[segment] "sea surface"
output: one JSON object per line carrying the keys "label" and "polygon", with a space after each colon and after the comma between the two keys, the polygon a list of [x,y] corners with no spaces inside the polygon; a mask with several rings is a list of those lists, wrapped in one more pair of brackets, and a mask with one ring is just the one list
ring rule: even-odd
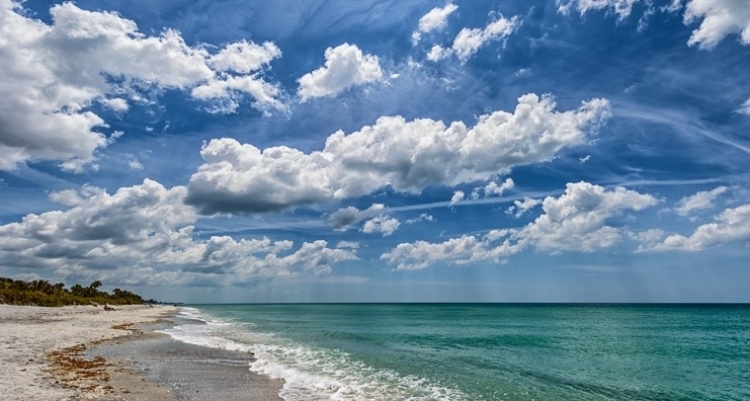
{"label": "sea surface", "polygon": [[750,400],[750,305],[551,305],[465,304],[287,304],[283,305],[199,305],[183,308],[176,326],[163,330],[178,341],[244,353],[251,352],[256,356],[247,369],[286,381],[279,395],[286,400],[682,400]]}

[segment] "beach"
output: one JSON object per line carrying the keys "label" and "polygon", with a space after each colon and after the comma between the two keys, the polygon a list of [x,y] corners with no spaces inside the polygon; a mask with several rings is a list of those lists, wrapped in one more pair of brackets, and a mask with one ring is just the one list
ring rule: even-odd
{"label": "beach", "polygon": [[750,308],[746,305],[573,305],[497,304],[231,304],[172,307],[120,307],[110,312],[94,307],[39,308],[0,305],[0,400],[164,400],[183,401],[242,400],[265,401],[320,401],[333,399],[357,401],[416,399],[427,401],[496,400],[514,401],[537,400],[733,400],[748,399]]}
{"label": "beach", "polygon": [[254,359],[250,353],[235,353],[182,343],[155,331],[171,327],[178,319],[179,308],[168,306],[115,306],[115,311],[106,311],[101,307],[87,306],[45,307],[0,305],[0,392],[2,400],[144,400],[182,400],[239,399],[277,400],[283,382],[250,372],[247,365]]}
{"label": "beach", "polygon": [[86,363],[82,354],[85,349],[118,338],[123,339],[133,335],[135,325],[151,322],[173,315],[177,309],[173,307],[125,306],[117,306],[115,311],[104,311],[102,307],[86,306],[71,306],[54,308],[27,306],[0,305],[0,347],[2,351],[0,358],[0,392],[6,400],[67,400],[90,399],[122,399],[129,394],[137,394],[144,399],[170,399],[170,392],[165,388],[131,375],[114,361],[97,360]]}

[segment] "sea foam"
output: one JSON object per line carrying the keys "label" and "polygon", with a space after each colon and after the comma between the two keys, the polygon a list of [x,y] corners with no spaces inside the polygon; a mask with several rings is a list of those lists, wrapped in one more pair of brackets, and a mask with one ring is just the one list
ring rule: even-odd
{"label": "sea foam", "polygon": [[445,387],[424,378],[408,375],[402,375],[387,369],[376,369],[352,358],[350,354],[340,350],[316,348],[294,342],[271,333],[254,332],[252,324],[226,321],[207,315],[194,308],[183,308],[178,317],[191,321],[160,331],[179,341],[196,345],[233,351],[253,353],[255,360],[249,365],[249,370],[275,378],[281,378],[286,382],[278,395],[287,401],[350,400],[354,401],[375,400],[405,400],[416,401],[469,400],[467,396],[459,391]]}

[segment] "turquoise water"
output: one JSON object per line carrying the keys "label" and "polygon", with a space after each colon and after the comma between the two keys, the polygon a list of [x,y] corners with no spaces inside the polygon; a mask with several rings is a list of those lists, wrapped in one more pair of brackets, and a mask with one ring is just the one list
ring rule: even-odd
{"label": "turquoise water", "polygon": [[416,305],[352,305],[202,305],[183,310],[183,323],[166,331],[180,341],[256,354],[257,361],[248,366],[251,370],[287,380],[280,395],[287,400],[722,400],[750,400],[750,306],[554,305],[454,305],[438,304]]}

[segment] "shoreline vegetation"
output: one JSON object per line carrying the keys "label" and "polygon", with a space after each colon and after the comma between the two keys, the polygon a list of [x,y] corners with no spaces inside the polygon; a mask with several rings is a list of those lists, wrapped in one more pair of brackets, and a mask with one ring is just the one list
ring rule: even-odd
{"label": "shoreline vegetation", "polygon": [[64,283],[53,284],[46,280],[23,281],[4,277],[0,277],[0,304],[38,306],[52,307],[74,305],[134,305],[158,302],[151,300],[145,302],[141,296],[126,290],[115,288],[111,294],[98,289],[102,286],[102,281],[96,280],[86,287],[76,284],[68,289]]}

